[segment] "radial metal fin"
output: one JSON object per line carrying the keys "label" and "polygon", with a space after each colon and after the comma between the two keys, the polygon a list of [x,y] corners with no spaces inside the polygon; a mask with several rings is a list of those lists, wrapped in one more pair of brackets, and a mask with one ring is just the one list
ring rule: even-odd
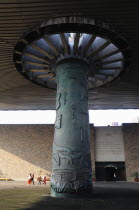
{"label": "radial metal fin", "polygon": [[121,58],[118,58],[120,59],[115,59],[108,61],[103,61],[102,64],[109,64],[123,61],[125,59]]}
{"label": "radial metal fin", "polygon": [[68,44],[66,40],[65,34],[64,33],[60,33],[60,36],[64,50],[65,53],[68,54],[69,54],[69,49]]}
{"label": "radial metal fin", "polygon": [[50,63],[44,59],[34,55],[28,53],[24,53],[24,55],[30,57],[41,61],[46,63]]}
{"label": "radial metal fin", "polygon": [[38,78],[43,78],[53,76],[55,75],[51,73],[50,74],[46,74],[35,76]]}
{"label": "radial metal fin", "polygon": [[92,36],[89,40],[85,47],[84,47],[82,51],[82,55],[85,56],[85,55],[95,40],[96,38],[96,36],[92,35]]}
{"label": "radial metal fin", "polygon": [[80,33],[76,33],[74,41],[74,53],[77,54],[78,50],[78,46],[80,38]]}
{"label": "radial metal fin", "polygon": [[89,55],[86,57],[95,57],[97,55],[108,46],[112,43],[109,41],[108,41],[106,42],[101,46]]}
{"label": "radial metal fin", "polygon": [[34,72],[50,72],[50,70],[44,69],[32,69],[29,71]]}
{"label": "radial metal fin", "polygon": [[44,38],[44,39],[46,42],[56,55],[57,57],[59,55],[59,51],[58,50],[50,40],[46,35]]}
{"label": "radial metal fin", "polygon": [[118,50],[113,51],[109,53],[99,57],[96,59],[94,60],[102,60],[107,58],[111,56],[119,53],[121,51],[117,49]]}
{"label": "radial metal fin", "polygon": [[49,67],[49,65],[44,64],[40,63],[30,62],[26,62],[25,60],[25,64],[29,64],[37,66]]}
{"label": "radial metal fin", "polygon": [[30,45],[30,46],[41,53],[42,54],[46,56],[51,59],[55,58],[47,52],[42,49],[39,47],[33,44]]}

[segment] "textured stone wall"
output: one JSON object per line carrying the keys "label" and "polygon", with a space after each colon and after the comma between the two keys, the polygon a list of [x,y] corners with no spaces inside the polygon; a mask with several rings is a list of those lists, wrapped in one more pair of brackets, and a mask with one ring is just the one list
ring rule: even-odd
{"label": "textured stone wall", "polygon": [[100,126],[99,127],[95,127],[95,154],[96,162],[124,162],[125,160],[124,148],[123,137],[122,127],[120,126]]}
{"label": "textured stone wall", "polygon": [[[0,125],[0,177],[9,177],[16,180],[27,180],[29,173],[35,173],[35,179],[39,175],[50,175],[51,171],[51,164],[52,146],[54,131],[54,125]],[[94,155],[94,143],[93,145],[94,138],[94,134],[93,136],[94,130],[93,125],[91,125],[91,141],[92,163],[93,167],[95,166]]]}
{"label": "textured stone wall", "polygon": [[[36,178],[40,173],[43,175],[51,173],[51,155],[53,138],[54,130],[54,125],[0,125],[0,177],[3,176],[9,177],[15,179],[27,179],[30,172],[35,174]],[[126,173],[127,181],[134,181],[134,173],[137,171],[139,174],[139,124],[123,124],[123,134],[125,155]],[[91,148],[92,168],[95,172],[95,159],[94,136],[94,126],[90,124],[91,132]]]}
{"label": "textured stone wall", "polygon": [[125,153],[125,157],[126,173],[127,181],[134,181],[135,176],[135,172],[138,172],[139,175],[139,124],[135,123],[137,124],[133,123],[135,124],[123,124],[123,135],[124,141]]}
{"label": "textured stone wall", "polygon": [[49,174],[50,174],[51,170],[51,154],[53,137],[54,129],[53,125],[0,125],[0,172],[1,176],[7,176],[14,179],[27,179],[29,174],[30,173],[34,173],[36,177],[37,176],[41,173],[42,175]]}

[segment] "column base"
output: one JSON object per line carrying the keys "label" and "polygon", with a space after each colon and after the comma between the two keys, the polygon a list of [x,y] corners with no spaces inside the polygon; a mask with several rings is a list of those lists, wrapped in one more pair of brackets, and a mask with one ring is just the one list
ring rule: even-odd
{"label": "column base", "polygon": [[93,190],[90,190],[90,192],[84,192],[80,193],[82,192],[68,193],[61,193],[55,192],[52,188],[51,190],[51,195],[52,197],[65,198],[89,198],[93,197]]}

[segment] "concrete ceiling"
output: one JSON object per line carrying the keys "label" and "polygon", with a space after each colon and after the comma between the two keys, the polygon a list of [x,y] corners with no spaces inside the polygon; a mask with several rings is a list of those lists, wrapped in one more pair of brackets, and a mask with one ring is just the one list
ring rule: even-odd
{"label": "concrete ceiling", "polygon": [[122,73],[119,78],[106,86],[89,91],[89,109],[102,109],[139,108],[139,11],[139,7],[138,0],[131,0],[133,1],[125,0],[71,0],[69,1],[59,0],[2,0],[0,2],[0,78],[0,109],[4,110],[11,109],[55,109],[55,99],[56,91],[54,90],[44,88],[31,83],[20,75],[15,68],[13,61],[13,50],[16,43],[23,33],[27,31],[37,24],[44,21],[48,18],[63,16],[80,15],[89,16],[96,19],[102,20],[111,26],[128,41],[131,51],[130,64],[126,72]]}

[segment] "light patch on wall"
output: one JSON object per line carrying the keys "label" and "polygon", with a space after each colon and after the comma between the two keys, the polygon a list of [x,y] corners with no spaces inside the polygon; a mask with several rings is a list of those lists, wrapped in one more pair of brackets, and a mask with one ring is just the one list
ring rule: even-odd
{"label": "light patch on wall", "polygon": [[138,109],[134,110],[135,109],[130,109],[124,110],[120,109],[118,110],[89,110],[89,113],[90,123],[94,123],[94,126],[109,126],[107,125],[114,126],[122,125],[122,123],[139,123],[139,111]]}
{"label": "light patch on wall", "polygon": [[[56,112],[55,110],[35,110],[37,111],[29,110],[25,111],[21,110],[17,111],[0,111],[0,124],[55,124]],[[101,126],[116,125],[120,125],[123,123],[138,123],[139,121],[139,110],[127,109],[129,110],[89,110],[89,117],[90,123],[93,123],[95,127],[96,126]]]}
{"label": "light patch on wall", "polygon": [[[37,178],[37,177],[41,175],[43,177],[45,176],[49,178],[51,174],[51,172],[46,170],[31,163],[17,156],[2,149],[0,149],[0,178],[9,178],[14,180],[28,180],[28,177],[30,173],[34,173],[35,177],[35,182]],[[20,176],[20,179],[19,178]]]}
{"label": "light patch on wall", "polygon": [[18,111],[0,111],[0,124],[54,124],[56,115],[56,112],[53,110],[49,110],[41,111],[43,110],[31,111],[32,110],[24,111],[20,110]]}

